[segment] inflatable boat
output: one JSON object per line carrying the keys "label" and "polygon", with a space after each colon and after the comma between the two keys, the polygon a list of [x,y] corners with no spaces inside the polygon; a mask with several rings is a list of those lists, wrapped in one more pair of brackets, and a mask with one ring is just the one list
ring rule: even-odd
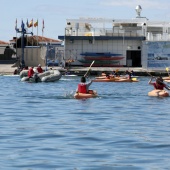
{"label": "inflatable boat", "polygon": [[81,99],[92,98],[97,97],[97,92],[95,91],[94,90],[92,94],[90,93],[75,93],[74,96],[75,99]]}
{"label": "inflatable boat", "polygon": [[148,96],[159,97],[168,97],[169,95],[169,93],[165,90],[153,90],[149,92],[148,91]]}
{"label": "inflatable boat", "polygon": [[43,72],[44,73],[34,74],[35,75],[31,78],[30,78],[27,76],[28,72],[28,70],[23,70],[20,74],[21,81],[37,82],[52,82],[56,81],[60,79],[62,75],[58,70],[51,70]]}

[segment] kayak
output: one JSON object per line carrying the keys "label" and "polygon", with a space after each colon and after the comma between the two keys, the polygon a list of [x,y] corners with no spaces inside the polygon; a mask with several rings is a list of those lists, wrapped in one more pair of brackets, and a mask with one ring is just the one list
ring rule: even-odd
{"label": "kayak", "polygon": [[79,99],[92,98],[97,97],[97,92],[95,91],[93,91],[93,94],[89,93],[75,93],[74,96],[75,99]]}
{"label": "kayak", "polygon": [[[129,76],[121,75],[120,76],[120,77],[125,78]],[[138,78],[140,76],[131,76],[131,78]]]}
{"label": "kayak", "polygon": [[170,83],[170,80],[166,79],[168,80],[164,80],[165,82]]}
{"label": "kayak", "polygon": [[166,77],[163,77],[163,80],[170,80],[170,76]]}
{"label": "kayak", "polygon": [[[109,79],[105,76],[101,76],[99,77],[95,77],[95,79]],[[117,79],[117,80],[121,78],[117,77],[111,77],[110,75],[110,79]]]}
{"label": "kayak", "polygon": [[94,79],[93,82],[138,82],[140,81],[135,78],[129,79],[124,79],[118,78],[120,79],[116,78],[112,78],[108,79],[106,78],[102,79],[98,78],[100,79],[96,78],[98,79]]}
{"label": "kayak", "polygon": [[168,97],[169,95],[169,93],[165,90],[153,90],[149,92],[148,91],[148,96],[159,97]]}
{"label": "kayak", "polygon": [[76,77],[78,75],[62,75],[65,77]]}

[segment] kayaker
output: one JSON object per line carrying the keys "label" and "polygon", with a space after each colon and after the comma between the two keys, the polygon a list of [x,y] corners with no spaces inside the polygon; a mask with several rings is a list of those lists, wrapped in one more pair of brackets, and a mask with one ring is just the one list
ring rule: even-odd
{"label": "kayaker", "polygon": [[102,71],[101,76],[106,76],[106,74],[107,73],[103,72]]}
{"label": "kayaker", "polygon": [[89,90],[89,86],[92,84],[92,80],[88,82],[86,82],[86,78],[83,76],[82,78],[81,76],[81,81],[78,85],[76,92],[77,93],[93,93],[93,90]]}
{"label": "kayaker", "polygon": [[130,73],[127,69],[126,71],[126,75],[127,79],[131,79],[132,73],[131,75],[131,71]]}
{"label": "kayaker", "polygon": [[106,75],[107,80],[108,79],[112,78],[111,77],[111,76],[108,72]]}
{"label": "kayaker", "polygon": [[135,74],[133,70],[131,70],[131,76],[135,76]]}
{"label": "kayaker", "polygon": [[154,82],[152,82],[152,79],[156,77],[154,77],[152,76],[148,83],[148,84],[153,85],[155,90],[164,90],[165,87],[167,90],[170,90],[170,87],[163,83],[163,81],[162,77],[159,77],[155,79],[157,80]]}

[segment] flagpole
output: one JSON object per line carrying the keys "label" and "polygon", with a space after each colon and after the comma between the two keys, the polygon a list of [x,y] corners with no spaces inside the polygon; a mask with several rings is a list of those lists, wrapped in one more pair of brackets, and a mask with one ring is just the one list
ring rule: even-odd
{"label": "flagpole", "polygon": [[[27,28],[29,28],[28,19],[27,20],[27,24],[26,22]],[[28,45],[28,35],[26,41],[27,39],[27,47]]]}
{"label": "flagpole", "polygon": [[37,47],[38,45],[38,38],[39,40],[38,35],[38,18],[37,21]]}
{"label": "flagpole", "polygon": [[[16,45],[16,57],[18,60],[17,55],[17,17],[16,19],[15,27],[16,33],[16,37],[15,41]],[[19,67],[19,66],[18,65],[18,67]]]}
{"label": "flagpole", "polygon": [[[33,18],[32,20],[32,34],[33,32]],[[32,47],[33,45],[33,34],[32,36]]]}
{"label": "flagpole", "polygon": [[43,18],[42,29],[42,39],[43,41],[44,31],[44,27],[45,29],[44,24],[44,20]]}
{"label": "flagpole", "polygon": [[33,32],[33,28],[34,24],[33,19],[32,17],[32,61],[33,59],[33,34],[34,36]]}
{"label": "flagpole", "polygon": [[[37,57],[38,55],[38,49],[39,51],[38,46],[38,18],[37,20],[34,24],[34,27],[37,27],[37,37],[36,35],[37,43],[37,51],[36,49],[37,53]],[[38,57],[37,60],[38,62]]]}

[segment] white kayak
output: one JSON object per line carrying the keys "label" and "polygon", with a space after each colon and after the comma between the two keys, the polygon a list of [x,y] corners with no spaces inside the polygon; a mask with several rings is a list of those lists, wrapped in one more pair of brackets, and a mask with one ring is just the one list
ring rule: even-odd
{"label": "white kayak", "polygon": [[149,92],[148,91],[148,96],[159,97],[168,97],[169,95],[169,93],[165,90],[153,90]]}

